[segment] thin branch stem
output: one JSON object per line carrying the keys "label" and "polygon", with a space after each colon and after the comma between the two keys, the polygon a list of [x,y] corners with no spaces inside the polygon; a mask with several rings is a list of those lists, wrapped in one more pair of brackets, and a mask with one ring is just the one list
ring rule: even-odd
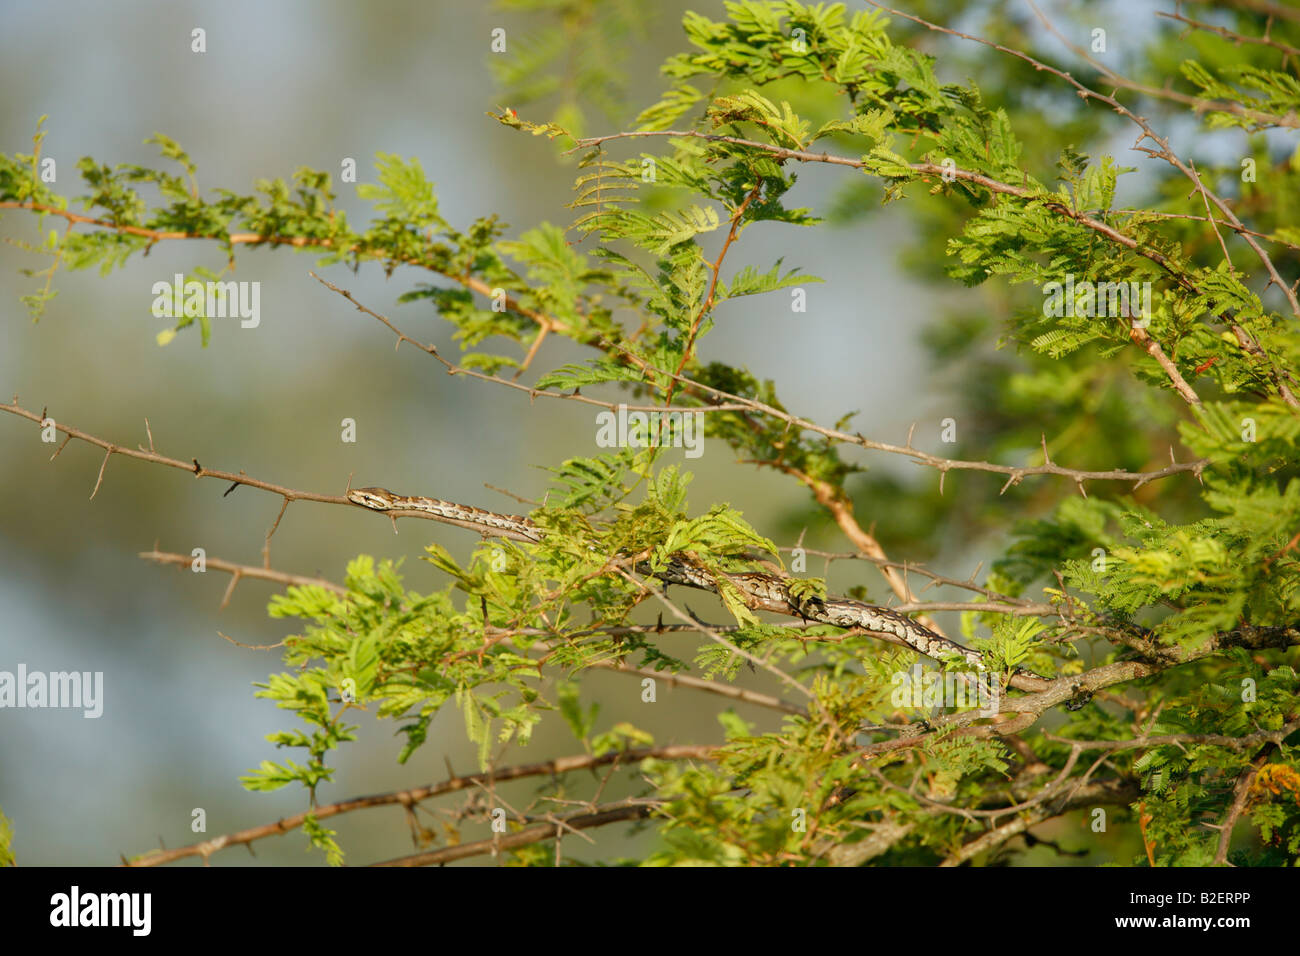
{"label": "thin branch stem", "polygon": [[519,830],[508,834],[495,834],[492,838],[388,860],[374,865],[389,867],[409,867],[439,865],[475,856],[490,854],[495,856],[501,851],[514,849],[561,836],[565,830],[577,831],[610,824],[647,818],[662,802],[647,800],[628,800],[602,806],[593,811],[583,811]]}
{"label": "thin branch stem", "polygon": [[1300,49],[1267,37],[1257,37],[1246,35],[1215,25],[1187,17],[1178,12],[1172,13],[1161,11],[1154,11],[1155,16],[1178,21],[1198,30],[1214,33],[1237,44],[1243,43],[1268,46],[1276,49],[1289,56],[1300,56]]}
{"label": "thin branch stem", "polygon": [[491,780],[496,783],[536,776],[551,776],[618,763],[632,763],[647,759],[671,760],[712,759],[717,748],[703,745],[691,745],[634,749],[595,756],[584,754],[462,776],[452,776],[438,784],[356,798],[315,807],[310,811],[283,818],[273,823],[250,828],[175,849],[153,851],[124,863],[129,866],[156,866],[189,857],[202,857],[205,861],[214,853],[233,846],[250,844],[257,840],[286,833],[301,827],[309,814],[319,820],[354,811],[392,805],[412,806],[427,799],[481,786]]}

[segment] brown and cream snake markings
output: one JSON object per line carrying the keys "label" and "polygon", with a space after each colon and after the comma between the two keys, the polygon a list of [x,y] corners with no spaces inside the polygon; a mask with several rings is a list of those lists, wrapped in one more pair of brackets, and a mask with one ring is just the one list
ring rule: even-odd
{"label": "brown and cream snake markings", "polygon": [[[890,609],[847,599],[800,598],[791,593],[786,579],[760,572],[727,573],[726,578],[740,590],[749,608],[800,617],[807,621],[844,628],[855,628],[881,635],[926,656],[936,659],[945,654],[957,654],[976,669],[985,667],[980,653],[939,635],[909,617]],[[544,530],[526,517],[497,513],[436,498],[398,495],[380,487],[348,489],[347,498],[358,506],[397,517],[421,517],[463,527],[487,536],[536,543],[541,542]],[[713,575],[674,556],[664,568],[654,572],[646,562],[637,565],[637,570],[668,584],[675,584],[718,593]]]}

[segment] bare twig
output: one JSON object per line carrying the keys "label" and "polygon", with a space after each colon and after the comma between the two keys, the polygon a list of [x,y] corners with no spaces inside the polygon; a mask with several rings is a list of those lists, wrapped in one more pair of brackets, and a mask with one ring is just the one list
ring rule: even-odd
{"label": "bare twig", "polygon": [[957,851],[946,858],[939,866],[946,867],[958,866],[982,853],[993,849],[1033,827],[1077,807],[1110,804],[1127,805],[1141,793],[1132,782],[1116,780],[1095,782],[1077,790],[1066,800],[1053,807],[1040,807],[1032,812],[1007,823],[965,844]]}
{"label": "bare twig", "polygon": [[[490,771],[493,780],[498,783],[533,776],[552,776],[622,762],[631,762],[646,759],[672,760],[711,759],[717,748],[701,745],[633,749],[596,756],[585,754]],[[438,784],[362,797],[316,807],[309,813],[318,820],[353,811],[391,805],[411,806],[427,799],[480,786],[488,780],[488,773],[454,776]],[[232,846],[249,844],[257,840],[282,834],[301,827],[309,814],[304,812],[277,821],[175,849],[155,851],[125,862],[128,866],[154,866],[193,856],[208,858],[213,853]]]}
{"label": "bare twig", "polygon": [[393,859],[376,864],[376,866],[409,867],[443,864],[470,857],[488,854],[495,855],[501,851],[514,849],[560,836],[566,829],[574,831],[615,823],[647,818],[661,802],[650,800],[628,800],[605,805],[592,812],[585,811],[562,817],[557,817],[545,823],[529,827],[507,834],[495,834],[492,838]]}
{"label": "bare twig", "polygon": [[1265,753],[1259,755],[1251,764],[1241,772],[1234,786],[1233,797],[1223,821],[1219,826],[1220,834],[1213,862],[1218,865],[1229,865],[1227,858],[1234,829],[1244,811],[1250,795],[1251,788],[1260,770],[1267,760],[1269,756]]}
{"label": "bare twig", "polygon": [[1267,37],[1257,37],[1245,35],[1225,28],[1187,17],[1178,12],[1170,13],[1163,11],[1154,11],[1155,16],[1178,21],[1198,30],[1214,33],[1237,44],[1243,43],[1268,46],[1279,50],[1288,56],[1300,56],[1300,49]]}
{"label": "bare twig", "polygon": [[[204,559],[207,567],[237,576],[264,580],[288,586],[309,586],[320,587],[336,593],[347,593],[347,589],[329,580],[277,571],[264,567],[240,564],[209,556]],[[169,564],[185,567],[190,566],[195,559],[189,555],[152,550],[138,553],[140,558],[162,564]]]}

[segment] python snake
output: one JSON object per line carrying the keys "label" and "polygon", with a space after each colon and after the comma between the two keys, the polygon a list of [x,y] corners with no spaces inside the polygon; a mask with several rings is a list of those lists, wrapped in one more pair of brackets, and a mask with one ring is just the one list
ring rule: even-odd
{"label": "python snake", "polygon": [[[975,668],[985,667],[980,653],[942,636],[897,611],[853,600],[796,596],[783,578],[760,572],[725,573],[725,578],[739,590],[749,608],[800,617],[807,621],[844,628],[857,628],[893,639],[919,653],[932,658],[956,653]],[[545,530],[524,516],[497,513],[436,498],[399,495],[380,487],[349,489],[346,497],[355,505],[389,515],[393,519],[404,516],[428,518],[476,531],[483,535],[540,544]],[[674,555],[662,569],[654,570],[648,562],[639,562],[635,569],[662,582],[719,593],[714,575]]]}

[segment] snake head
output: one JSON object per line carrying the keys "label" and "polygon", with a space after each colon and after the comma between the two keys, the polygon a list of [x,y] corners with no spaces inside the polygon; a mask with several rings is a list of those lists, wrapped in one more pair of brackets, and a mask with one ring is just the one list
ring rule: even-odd
{"label": "snake head", "polygon": [[387,510],[391,507],[392,495],[384,489],[372,487],[351,489],[347,492],[347,498],[355,504],[375,510]]}

